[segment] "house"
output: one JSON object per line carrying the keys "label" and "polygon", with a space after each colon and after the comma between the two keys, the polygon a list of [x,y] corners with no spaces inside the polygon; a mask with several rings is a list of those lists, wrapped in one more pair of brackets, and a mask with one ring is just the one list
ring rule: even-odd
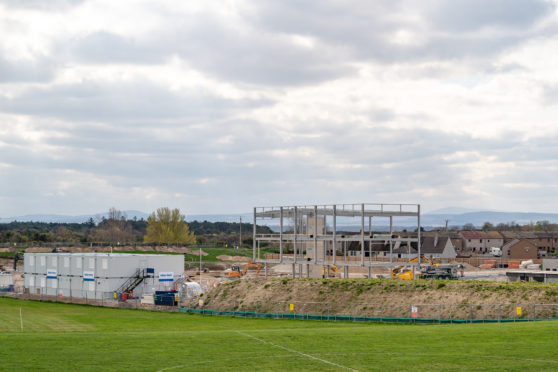
{"label": "house", "polygon": [[463,250],[469,251],[473,253],[480,254],[484,254],[490,252],[490,247],[496,247],[501,248],[504,244],[504,237],[499,232],[495,231],[484,232],[478,231],[463,231],[459,234],[462,236],[463,246]]}
{"label": "house", "polygon": [[504,244],[504,238],[499,232],[495,231],[489,231],[485,233],[486,235],[486,248],[489,252],[492,247],[502,248]]}
{"label": "house", "polygon": [[463,239],[461,235],[457,233],[450,233],[450,238],[453,245],[457,253],[463,251]]}
{"label": "house", "polygon": [[558,233],[552,232],[542,232],[538,233],[535,233],[536,239],[536,244],[538,248],[539,254],[542,257],[546,257],[555,254],[558,249]]}
{"label": "house", "polygon": [[[421,237],[421,254],[431,258],[455,258],[457,254],[450,238],[446,236],[445,237],[431,236]],[[412,258],[417,257],[418,251],[415,243],[411,243],[410,250],[406,242],[402,242],[397,248],[393,250],[393,258]],[[390,257],[389,250],[385,255],[386,257]]]}
{"label": "house", "polygon": [[459,234],[463,237],[463,250],[468,251],[479,254],[486,253],[487,249],[486,246],[486,240],[488,240],[488,236],[484,232],[476,231],[463,231]]}
{"label": "house", "polygon": [[534,259],[538,259],[538,249],[536,245],[529,239],[516,239],[509,242],[502,247],[502,257],[506,258],[523,260]]}

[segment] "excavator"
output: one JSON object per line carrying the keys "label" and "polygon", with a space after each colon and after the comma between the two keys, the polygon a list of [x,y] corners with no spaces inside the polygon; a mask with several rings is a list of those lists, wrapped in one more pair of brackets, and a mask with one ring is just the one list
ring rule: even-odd
{"label": "excavator", "polygon": [[[409,264],[396,267],[392,269],[392,278],[396,279],[413,280],[415,275],[419,275],[420,278],[420,273],[414,274],[413,268],[406,265],[413,263],[418,262],[418,256],[407,262]],[[440,264],[435,263],[427,257],[421,254],[421,261],[428,263],[430,267],[438,267]]]}
{"label": "excavator", "polygon": [[262,266],[261,264],[247,263],[241,271],[240,266],[236,265],[232,266],[229,272],[228,273],[228,277],[231,278],[239,278],[245,276],[249,268],[252,267],[256,268],[256,270],[255,274],[257,275],[259,272]]}
{"label": "excavator", "polygon": [[[458,264],[443,264],[435,263],[430,259],[423,255],[421,255],[421,261],[428,263],[419,267],[415,267],[415,270],[407,265],[396,267],[392,270],[392,278],[411,280],[415,278],[426,279],[442,279],[451,280],[458,279],[458,269],[462,268],[462,265]],[[418,257],[417,257],[409,261],[410,264],[418,261]]]}

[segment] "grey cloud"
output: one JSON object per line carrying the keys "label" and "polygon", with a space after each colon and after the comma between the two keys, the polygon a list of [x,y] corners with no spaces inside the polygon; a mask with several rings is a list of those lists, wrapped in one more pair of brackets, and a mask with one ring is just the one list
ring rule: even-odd
{"label": "grey cloud", "polygon": [[50,0],[46,1],[40,0],[0,0],[0,4],[1,4],[9,8],[16,8],[34,10],[49,11],[53,11],[64,10],[81,4],[85,2],[85,0]]}
{"label": "grey cloud", "polygon": [[9,60],[0,55],[0,83],[27,82],[43,82],[51,80],[54,75],[54,67],[52,62],[44,58],[39,58],[35,61],[15,61]]}
{"label": "grey cloud", "polygon": [[79,39],[66,40],[58,44],[57,50],[68,58],[83,62],[94,63],[159,63],[173,55],[179,55],[194,67],[211,75],[228,80],[259,84],[269,84],[282,86],[304,84],[319,82],[353,74],[356,70],[339,57],[337,49],[319,45],[312,49],[296,45],[289,40],[286,35],[263,32],[257,29],[246,31],[240,31],[225,24],[214,15],[206,13],[201,15],[180,17],[174,15],[178,22],[169,22],[170,26],[155,32],[156,35],[144,40],[132,40],[107,32],[98,32]]}
{"label": "grey cloud", "polygon": [[25,93],[12,99],[0,98],[0,109],[5,112],[61,118],[76,121],[139,122],[143,121],[188,119],[192,121],[215,119],[220,117],[226,112],[253,107],[269,103],[268,101],[248,100],[229,100],[221,98],[202,90],[185,90],[173,92],[160,86],[146,82],[130,82],[100,83],[87,81],[80,84],[70,85],[58,85],[45,88],[30,89]]}
{"label": "grey cloud", "polygon": [[477,31],[480,29],[488,27],[503,27],[522,30],[521,29],[531,26],[543,18],[553,14],[556,5],[548,1],[540,0],[516,0],[512,1],[504,0],[456,0],[448,1],[442,0],[434,2],[431,13],[431,19],[437,28],[452,31]]}
{"label": "grey cloud", "polygon": [[[149,38],[134,40],[106,32],[98,32],[79,39],[64,42],[60,49],[69,53],[69,58],[92,63],[160,63],[171,55],[179,55],[195,68],[218,78],[254,84],[284,86],[316,83],[354,74],[352,63],[373,60],[383,63],[422,61],[459,58],[486,59],[532,36],[531,26],[553,12],[554,6],[538,0],[519,0],[504,7],[505,0],[468,1],[419,3],[408,0],[374,2],[355,0],[350,2],[320,1],[301,2],[292,1],[276,2],[263,1],[252,4],[256,11],[239,14],[247,27],[236,27],[208,12],[192,15],[168,14],[169,22],[165,27],[154,32]],[[423,41],[419,44],[394,44],[390,41],[400,29],[418,35]],[[295,34],[314,38],[314,46],[309,48],[293,43],[289,37]],[[498,33],[464,33],[459,31],[477,31],[486,27],[505,27]],[[398,15],[409,12],[423,21],[418,23]]]}
{"label": "grey cloud", "polygon": [[546,105],[557,105],[558,103],[558,84],[543,84],[540,89],[541,89],[541,101]]}
{"label": "grey cloud", "polygon": [[[456,2],[438,1],[423,2],[407,1],[390,1],[372,2],[356,0],[350,2],[339,3],[332,1],[313,1],[302,4],[298,2],[258,2],[258,20],[260,27],[278,32],[295,33],[314,37],[328,44],[343,45],[347,52],[346,58],[371,59],[385,63],[435,59],[439,58],[448,59],[467,57],[483,58],[497,54],[503,50],[532,36],[529,28],[538,21],[553,14],[555,7],[548,2],[537,0],[521,0],[517,2],[510,2],[503,0],[472,1],[462,0]],[[411,44],[405,45],[392,44],[389,40],[400,30],[405,30],[424,39],[420,45]],[[478,31],[484,28],[506,26],[497,36],[492,33],[468,34],[457,31]],[[420,24],[396,16],[399,12],[412,14],[422,19]]]}
{"label": "grey cloud", "polygon": [[166,55],[165,51],[158,48],[154,45],[145,45],[145,43],[124,38],[113,33],[102,31],[90,34],[78,39],[74,39],[69,42],[65,42],[63,46],[59,45],[57,49],[62,50],[67,49],[71,56],[82,62],[91,63],[159,63],[163,62]]}

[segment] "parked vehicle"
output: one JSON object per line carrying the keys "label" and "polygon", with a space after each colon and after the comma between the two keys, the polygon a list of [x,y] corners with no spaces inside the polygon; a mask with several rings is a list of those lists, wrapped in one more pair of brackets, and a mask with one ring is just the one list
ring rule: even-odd
{"label": "parked vehicle", "polygon": [[491,247],[490,250],[490,254],[491,254],[495,257],[500,257],[502,256],[502,252],[501,248],[497,247]]}

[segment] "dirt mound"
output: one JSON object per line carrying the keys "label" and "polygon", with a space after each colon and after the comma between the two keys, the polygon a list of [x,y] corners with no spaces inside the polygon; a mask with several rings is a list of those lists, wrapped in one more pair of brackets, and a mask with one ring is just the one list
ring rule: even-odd
{"label": "dirt mound", "polygon": [[251,262],[252,260],[250,257],[240,256],[220,255],[216,258],[222,261],[226,261],[245,262]]}
{"label": "dirt mound", "polygon": [[[503,283],[467,280],[453,281],[410,281],[386,279],[278,279],[245,279],[226,283],[208,292],[204,297],[204,308],[218,310],[237,310],[268,312],[287,312],[289,304],[297,304],[298,308],[303,307],[306,313],[322,313],[326,311],[337,314],[351,314],[360,309],[365,309],[375,317],[380,310],[384,316],[409,316],[409,306],[419,304],[424,309],[428,307],[437,314],[444,306],[444,312],[451,311],[450,317],[467,318],[470,311],[486,311],[488,316],[497,316],[498,307],[507,306],[512,310],[514,304],[558,304],[558,284],[548,284],[532,282]],[[192,302],[189,306],[196,307],[196,303]]]}

